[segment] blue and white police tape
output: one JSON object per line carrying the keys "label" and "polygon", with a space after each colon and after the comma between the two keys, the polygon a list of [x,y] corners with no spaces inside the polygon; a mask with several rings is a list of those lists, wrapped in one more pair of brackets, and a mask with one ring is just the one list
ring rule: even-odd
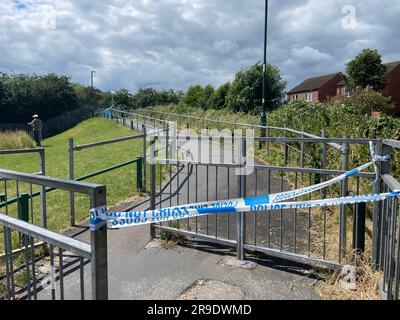
{"label": "blue and white police tape", "polygon": [[[287,209],[293,208],[282,202],[315,192],[353,176],[363,171],[378,161],[384,161],[378,158],[373,154],[374,161],[347,172],[328,181],[315,185],[295,190],[268,195],[222,201],[215,201],[191,204],[173,207],[160,210],[166,217],[163,221],[168,221],[187,218],[191,215],[195,216],[208,214],[252,211],[251,208],[261,206],[266,206],[266,208],[273,208],[273,204],[285,205]],[[161,221],[153,221],[154,215],[156,211],[140,212],[128,212],[124,213],[120,212],[108,212],[106,207],[92,209],[90,212],[91,222],[91,229],[95,229],[104,224],[104,221],[115,221],[114,225],[118,225],[118,220],[133,221],[129,224],[125,223],[122,225],[133,225],[159,222]],[[294,202],[289,205],[303,207],[315,202]],[[329,200],[319,200],[323,204]],[[274,210],[274,209],[265,209],[261,211]],[[331,199],[335,204],[336,199]],[[363,197],[364,201],[369,195],[368,196]],[[375,202],[381,200],[371,200]],[[121,222],[118,227],[122,227]],[[120,218],[125,215],[124,219]],[[326,203],[324,206],[330,205]],[[114,227],[111,222],[111,227]]]}
{"label": "blue and white police tape", "polygon": [[91,211],[92,217],[95,217],[101,221],[107,220],[108,229],[118,229],[126,227],[171,221],[197,217],[215,214],[233,214],[241,212],[260,212],[276,210],[291,209],[298,209],[319,208],[331,206],[347,205],[361,203],[368,203],[382,201],[400,195],[400,191],[396,191],[390,193],[380,194],[362,195],[330,199],[295,202],[286,202],[265,204],[253,202],[246,205],[231,202],[227,202],[222,206],[210,206],[199,208],[191,208],[190,205],[185,207],[176,207],[157,210],[153,210],[141,212],[116,212],[110,213],[104,208]]}

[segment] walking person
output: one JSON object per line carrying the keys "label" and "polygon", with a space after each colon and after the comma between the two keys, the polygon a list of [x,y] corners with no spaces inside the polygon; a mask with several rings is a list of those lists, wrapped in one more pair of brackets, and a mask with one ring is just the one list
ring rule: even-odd
{"label": "walking person", "polygon": [[41,147],[42,131],[42,121],[40,120],[38,115],[33,115],[33,121],[29,123],[28,123],[33,129],[34,137],[36,142],[36,146]]}

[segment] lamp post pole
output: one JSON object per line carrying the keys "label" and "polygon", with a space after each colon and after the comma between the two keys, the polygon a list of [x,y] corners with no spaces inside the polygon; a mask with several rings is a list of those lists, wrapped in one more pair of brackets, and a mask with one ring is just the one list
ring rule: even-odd
{"label": "lamp post pole", "polygon": [[93,104],[94,98],[94,75],[95,71],[91,71],[91,98]]}
{"label": "lamp post pole", "polygon": [[[266,0],[265,7],[265,20],[264,41],[264,50],[263,71],[263,78],[262,83],[263,81],[262,96],[262,105],[261,120],[260,122],[261,126],[265,127],[267,124],[267,118],[266,113],[267,115],[266,95],[267,75],[266,73],[267,71],[267,43],[268,21],[268,0]],[[266,130],[267,129],[263,128],[261,130],[261,136],[264,137],[266,136]]]}

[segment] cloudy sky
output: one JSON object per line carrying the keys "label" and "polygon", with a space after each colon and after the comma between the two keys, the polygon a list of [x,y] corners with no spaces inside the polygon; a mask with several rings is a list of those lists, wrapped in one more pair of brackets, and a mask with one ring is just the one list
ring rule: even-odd
{"label": "cloudy sky", "polygon": [[[123,87],[133,91],[141,87],[185,89],[194,83],[218,85],[231,79],[237,70],[248,67],[263,58],[264,0],[52,0],[0,0],[0,72],[33,73],[41,74],[51,72],[69,75],[74,81],[89,85],[91,70],[96,70],[95,85],[102,90],[115,90]],[[400,0],[270,0],[269,38],[268,60],[279,67],[290,88],[306,77],[344,70],[344,64],[365,47],[377,48],[381,53],[385,61],[400,60]]]}

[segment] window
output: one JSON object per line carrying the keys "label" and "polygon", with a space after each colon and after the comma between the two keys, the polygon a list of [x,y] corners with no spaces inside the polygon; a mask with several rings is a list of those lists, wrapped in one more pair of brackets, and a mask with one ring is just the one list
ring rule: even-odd
{"label": "window", "polygon": [[291,100],[293,101],[297,101],[298,99],[298,95],[296,94],[292,95],[291,96]]}
{"label": "window", "polygon": [[313,93],[311,92],[307,92],[305,95],[305,101],[308,102],[312,102],[313,100]]}

